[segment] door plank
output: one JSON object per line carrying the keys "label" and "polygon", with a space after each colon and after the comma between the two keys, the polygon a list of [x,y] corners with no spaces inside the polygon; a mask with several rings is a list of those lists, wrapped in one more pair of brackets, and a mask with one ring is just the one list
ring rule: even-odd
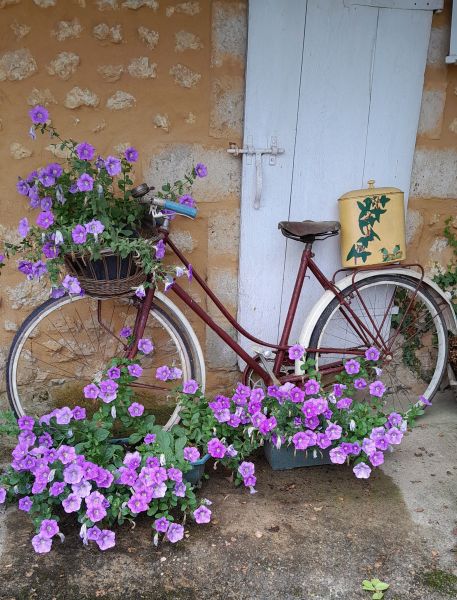
{"label": "door plank", "polygon": [[[260,210],[253,209],[255,190],[255,159],[250,166],[243,157],[238,317],[242,325],[255,335],[263,337],[267,341],[276,341],[278,332],[281,296],[281,285],[285,254],[285,240],[277,229],[277,223],[288,216],[298,104],[298,99],[306,9],[306,3],[302,0],[290,0],[283,2],[276,0],[251,0],[249,4],[248,54],[246,84],[246,99],[244,137],[246,145],[251,135],[255,147],[266,147],[270,145],[270,136],[277,136],[279,145],[285,149],[285,154],[278,157],[276,166],[268,165],[268,156],[263,158],[263,188]],[[250,350],[253,344],[249,342],[243,342],[244,347]]]}
{"label": "door plank", "polygon": [[[355,6],[345,7],[342,0],[309,0],[306,25],[302,75],[290,214],[290,220],[323,220],[338,219],[337,199],[343,193],[360,185],[363,174],[370,101],[370,84],[376,37],[378,10],[369,7]],[[289,239],[287,246],[281,314],[281,323],[285,318],[303,245]],[[340,265],[338,238],[314,244],[316,259],[323,270],[329,275]],[[305,281],[305,291],[300,302],[295,326],[291,335],[291,342],[298,339],[299,331],[308,310],[323,292],[313,278]]]}

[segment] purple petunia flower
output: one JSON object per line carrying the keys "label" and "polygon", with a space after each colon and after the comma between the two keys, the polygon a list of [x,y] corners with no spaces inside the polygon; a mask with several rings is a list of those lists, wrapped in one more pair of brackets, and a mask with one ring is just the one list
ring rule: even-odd
{"label": "purple petunia flower", "polygon": [[89,174],[85,173],[78,178],[76,183],[77,189],[78,190],[82,192],[92,191],[93,187],[94,180]]}
{"label": "purple petunia flower", "polygon": [[224,457],[226,452],[226,449],[223,443],[217,438],[212,438],[207,445],[208,453],[214,458],[220,459]]}
{"label": "purple petunia flower", "polygon": [[372,465],[376,467],[384,463],[384,455],[382,451],[376,451],[371,454],[370,453],[369,459]]}
{"label": "purple petunia flower", "polygon": [[36,219],[36,224],[40,227],[44,229],[48,229],[54,222],[54,216],[52,212],[50,211],[44,211],[40,213],[39,214]]}
{"label": "purple petunia flower", "polygon": [[366,463],[362,462],[361,462],[354,466],[353,471],[356,477],[360,479],[367,479],[369,478],[371,473],[371,469]]}
{"label": "purple petunia flower", "polygon": [[427,406],[431,406],[433,404],[423,395],[422,394],[419,398],[419,402],[423,405]]}
{"label": "purple petunia flower", "polygon": [[331,449],[329,453],[329,456],[332,463],[337,464],[344,464],[346,460],[346,454],[342,448],[341,449],[341,445]]}
{"label": "purple petunia flower", "polygon": [[142,415],[144,411],[144,407],[141,403],[134,402],[129,406],[128,410],[129,414],[133,417],[137,417]]}
{"label": "purple petunia flower", "polygon": [[38,179],[41,184],[46,188],[51,187],[55,184],[55,177],[51,174],[49,173],[47,169],[41,169],[38,174]]}
{"label": "purple petunia flower", "polygon": [[289,348],[288,354],[290,359],[293,360],[298,360],[302,358],[304,354],[305,350],[304,349],[301,345],[297,344],[295,344]]}
{"label": "purple petunia flower", "polygon": [[120,334],[120,337],[128,338],[129,337],[132,335],[132,331],[131,327],[123,327],[120,331],[119,336]]}
{"label": "purple petunia flower", "polygon": [[114,381],[110,379],[102,380],[99,384],[100,391],[99,392],[99,396],[105,403],[109,403],[113,401],[117,396],[118,384]]}
{"label": "purple petunia flower", "polygon": [[341,399],[337,401],[336,406],[338,409],[343,410],[350,408],[351,405],[353,401],[351,398],[345,397],[346,398],[341,398]]}
{"label": "purple petunia flower", "polygon": [[77,244],[82,244],[86,242],[87,238],[87,233],[86,229],[83,225],[79,224],[73,228],[72,233],[72,238],[74,243]]}
{"label": "purple petunia flower", "polygon": [[84,387],[83,391],[84,393],[84,397],[87,399],[96,399],[99,395],[100,391],[98,387],[94,384],[92,383]]}
{"label": "purple petunia flower", "polygon": [[40,525],[40,530],[39,535],[45,538],[50,539],[59,532],[59,527],[57,521],[54,519],[44,519]]}
{"label": "purple petunia flower", "polygon": [[18,232],[21,237],[25,238],[30,230],[30,228],[28,223],[28,219],[25,217],[19,221]]}
{"label": "purple petunia flower", "polygon": [[50,487],[49,491],[49,495],[53,497],[56,497],[63,493],[63,492],[65,488],[66,487],[64,482],[54,482]]}
{"label": "purple petunia flower", "polygon": [[195,462],[200,459],[200,453],[198,449],[194,447],[185,447],[183,451],[184,459],[190,462]]}
{"label": "purple petunia flower", "polygon": [[141,463],[141,455],[136,451],[132,453],[128,452],[125,456],[123,462],[127,467],[131,469],[135,469],[138,468]]}
{"label": "purple petunia flower", "polygon": [[81,497],[74,493],[70,493],[67,498],[66,498],[61,502],[65,512],[70,513],[75,512],[79,510],[81,506]]}
{"label": "purple petunia flower", "polygon": [[96,542],[101,551],[111,548],[115,546],[115,532],[108,530],[102,530],[98,536]]}
{"label": "purple petunia flower", "polygon": [[164,241],[160,239],[155,247],[155,258],[158,259],[163,259],[165,255],[165,251],[166,249]]}
{"label": "purple petunia flower", "polygon": [[400,444],[403,437],[403,433],[397,428],[395,427],[391,427],[386,433],[386,437],[389,443],[395,445]]}
{"label": "purple petunia flower", "polygon": [[56,163],[50,163],[46,168],[46,172],[52,177],[56,179],[60,177],[62,175],[63,171],[63,170],[60,164]]}
{"label": "purple petunia flower", "polygon": [[44,537],[41,535],[35,535],[32,539],[32,544],[36,553],[46,553],[50,551],[52,546],[52,539]]}
{"label": "purple petunia flower", "polygon": [[79,159],[84,160],[92,160],[94,156],[95,150],[95,148],[90,144],[86,142],[81,142],[83,143],[78,144],[75,149],[77,155]]}
{"label": "purple petunia flower", "polygon": [[42,250],[43,254],[49,259],[54,258],[58,256],[60,252],[59,248],[52,241],[48,241],[43,245]]}
{"label": "purple petunia flower", "polygon": [[26,196],[29,194],[30,188],[29,184],[24,180],[19,180],[16,185],[16,188],[19,194]]}
{"label": "purple petunia flower", "polygon": [[136,162],[138,159],[138,152],[134,147],[130,147],[125,150],[125,151],[124,155],[127,161],[130,162]]}
{"label": "purple petunia flower", "polygon": [[92,234],[96,236],[100,234],[104,231],[105,227],[99,220],[93,220],[84,225],[85,226],[86,232]]}
{"label": "purple petunia flower", "polygon": [[144,438],[144,443],[148,445],[151,444],[153,444],[156,440],[156,434],[147,434]]}
{"label": "purple petunia flower", "polygon": [[75,484],[79,483],[82,479],[84,474],[83,469],[76,463],[72,463],[66,467],[63,472],[63,478],[65,482],[71,484]]}
{"label": "purple petunia flower", "polygon": [[354,387],[357,389],[364,389],[367,385],[367,383],[365,379],[363,378],[358,378],[354,380]]}
{"label": "purple petunia flower", "polygon": [[135,296],[139,298],[143,298],[146,296],[146,292],[144,286],[145,285],[139,285],[135,290]]}
{"label": "purple petunia flower", "polygon": [[181,196],[178,200],[180,204],[192,207],[196,207],[196,203],[194,199],[189,195],[188,194]]}
{"label": "purple petunia flower", "polygon": [[164,365],[162,366],[157,368],[156,371],[156,376],[155,374],[156,379],[163,381],[167,381],[171,373],[171,372],[168,366]]}
{"label": "purple petunia flower", "polygon": [[99,539],[101,532],[100,528],[96,526],[87,529],[87,539],[92,541],[96,541]]}
{"label": "purple petunia flower", "polygon": [[183,392],[187,394],[195,394],[198,389],[198,384],[195,380],[189,379],[191,380],[186,381],[183,386]]}
{"label": "purple petunia flower", "polygon": [[175,543],[179,541],[183,538],[184,534],[184,528],[181,524],[171,523],[168,528],[166,535],[167,539],[172,543]]}
{"label": "purple petunia flower", "polygon": [[138,350],[142,352],[144,354],[149,354],[153,351],[154,347],[150,339],[146,338],[143,338],[139,340],[138,345]]}
{"label": "purple petunia flower", "polygon": [[360,364],[357,360],[353,359],[351,359],[346,362],[344,366],[346,373],[351,375],[359,373],[360,369]]}
{"label": "purple petunia flower", "polygon": [[325,433],[328,435],[331,440],[337,440],[341,438],[342,432],[342,427],[334,423],[330,423],[326,429],[325,428]]}
{"label": "purple petunia flower", "polygon": [[202,163],[197,163],[197,164],[194,169],[195,171],[196,176],[200,178],[203,178],[207,176],[207,167]]}
{"label": "purple petunia flower", "polygon": [[161,518],[155,520],[153,526],[156,530],[157,532],[164,533],[168,530],[170,523],[165,517],[161,517]]}
{"label": "purple petunia flower", "polygon": [[299,431],[301,432],[297,432],[292,438],[292,441],[294,445],[296,450],[305,450],[308,448],[309,444],[309,437],[303,431]]}
{"label": "purple petunia flower", "polygon": [[369,347],[365,352],[365,357],[367,360],[376,361],[379,359],[380,355],[378,349],[374,347]]}
{"label": "purple petunia flower", "polygon": [[244,461],[239,465],[238,469],[238,473],[239,472],[243,479],[249,476],[249,475],[253,475],[255,471],[255,467],[253,463]]}
{"label": "purple petunia flower", "polygon": [[120,368],[115,366],[112,367],[107,370],[107,375],[110,379],[114,379],[115,380],[120,378],[121,374]]}
{"label": "purple petunia flower", "polygon": [[6,498],[6,489],[2,487],[0,487],[0,504],[3,504],[5,502]]}
{"label": "purple petunia flower", "polygon": [[32,507],[33,503],[29,496],[22,497],[24,498],[19,499],[18,504],[19,509],[26,512],[29,512]]}
{"label": "purple petunia flower", "polygon": [[43,211],[49,211],[52,207],[52,198],[48,196],[42,198],[40,206]]}
{"label": "purple petunia flower", "polygon": [[121,171],[121,161],[117,158],[113,156],[108,156],[105,160],[105,165],[104,165],[107,171],[110,176],[114,176],[120,173]]}
{"label": "purple petunia flower", "polygon": [[371,395],[377,397],[382,397],[384,393],[386,390],[386,388],[382,382],[378,380],[374,382],[369,385],[369,390]]}
{"label": "purple petunia flower", "polygon": [[393,412],[389,414],[388,418],[388,422],[391,426],[392,427],[396,427],[400,425],[401,425],[403,419],[402,417],[399,413]]}
{"label": "purple petunia flower", "polygon": [[198,524],[205,524],[210,522],[211,518],[211,510],[206,507],[207,506],[202,505],[196,509],[193,513],[195,520]]}
{"label": "purple petunia flower", "polygon": [[37,105],[30,110],[29,111],[29,115],[31,119],[34,124],[45,124],[49,117],[49,113],[46,108],[40,105]]}
{"label": "purple petunia flower", "polygon": [[21,416],[17,421],[17,422],[19,429],[24,430],[33,430],[33,427],[36,421],[32,418],[34,417],[26,416]]}

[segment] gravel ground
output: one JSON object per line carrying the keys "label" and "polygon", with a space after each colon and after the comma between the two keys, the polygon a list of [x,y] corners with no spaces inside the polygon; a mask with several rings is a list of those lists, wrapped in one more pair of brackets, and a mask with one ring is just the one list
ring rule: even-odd
{"label": "gravel ground", "polygon": [[437,600],[457,597],[457,554],[452,551],[457,543],[457,404],[451,393],[443,393],[414,431],[369,481],[357,481],[350,470],[339,466],[314,467],[274,473],[260,456],[257,461],[258,493],[253,495],[233,487],[225,472],[215,471],[200,492],[213,501],[213,523],[205,526],[189,526],[187,539],[177,546],[167,545],[155,549],[151,542],[151,531],[147,520],[140,520],[134,530],[125,527],[117,531],[117,547],[103,553],[93,546],[83,547],[73,524],[62,524],[67,539],[63,545],[56,541],[51,554],[35,555],[30,543],[32,529],[28,516],[12,507],[0,514],[0,599],[71,600],[196,599],[358,600],[372,596],[360,589],[364,578],[377,577],[391,585],[385,600]]}

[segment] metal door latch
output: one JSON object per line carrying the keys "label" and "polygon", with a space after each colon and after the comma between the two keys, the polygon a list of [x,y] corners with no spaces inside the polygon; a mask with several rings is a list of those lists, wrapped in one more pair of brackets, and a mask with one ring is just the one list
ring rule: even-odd
{"label": "metal door latch", "polygon": [[252,164],[252,157],[255,156],[256,174],[256,188],[253,207],[259,210],[262,190],[262,155],[267,154],[269,155],[269,164],[273,167],[276,163],[276,156],[285,152],[284,148],[279,148],[277,137],[271,137],[271,144],[269,148],[254,148],[251,135],[248,138],[248,144],[242,148],[239,148],[236,143],[230,142],[227,151],[230,154],[234,156],[246,155],[248,165]]}

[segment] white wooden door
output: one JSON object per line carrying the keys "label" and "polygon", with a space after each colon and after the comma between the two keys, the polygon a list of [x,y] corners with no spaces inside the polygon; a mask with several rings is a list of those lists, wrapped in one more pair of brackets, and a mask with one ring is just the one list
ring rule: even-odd
{"label": "white wooden door", "polygon": [[[248,330],[267,341],[277,341],[286,314],[303,244],[282,237],[276,225],[281,220],[338,220],[337,198],[347,191],[366,186],[367,179],[374,178],[378,186],[396,186],[408,193],[421,99],[432,12],[428,10],[384,8],[388,0],[262,0],[250,0],[245,121],[245,141],[257,147],[269,146],[272,135],[285,150],[272,167],[267,156],[263,158],[263,182],[260,209],[254,209],[255,166],[243,158],[239,292],[239,320]],[[340,265],[338,238],[315,244],[316,259],[326,274],[330,276]],[[322,292],[317,283],[307,278],[291,340],[295,341],[308,310]],[[406,6],[407,0],[396,3]]]}

